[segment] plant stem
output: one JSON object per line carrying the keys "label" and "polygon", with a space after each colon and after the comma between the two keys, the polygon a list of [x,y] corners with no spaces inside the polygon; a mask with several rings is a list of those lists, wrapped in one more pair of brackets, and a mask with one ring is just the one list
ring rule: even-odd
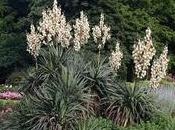
{"label": "plant stem", "polygon": [[38,68],[38,61],[36,56],[35,58],[35,66],[37,70]]}
{"label": "plant stem", "polygon": [[100,64],[100,60],[101,52],[99,47],[98,56],[98,66]]}

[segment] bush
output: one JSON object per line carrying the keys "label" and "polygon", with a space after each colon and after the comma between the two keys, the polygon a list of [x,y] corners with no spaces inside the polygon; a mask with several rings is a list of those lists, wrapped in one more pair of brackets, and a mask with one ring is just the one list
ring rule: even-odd
{"label": "bush", "polygon": [[[88,81],[81,74],[81,69],[75,69],[76,61],[74,62],[68,57],[63,57],[59,55],[63,52],[57,48],[55,48],[55,51],[48,51],[48,53],[43,54],[39,61],[38,68],[34,71],[34,75],[33,79],[26,83],[24,87],[24,92],[27,95],[19,106],[17,111],[12,115],[12,119],[7,124],[8,128],[21,129],[46,130],[69,130],[73,129],[77,120],[86,115],[90,113],[89,108],[87,111],[87,106],[91,101],[92,96],[89,92],[89,87],[87,87]],[[69,58],[69,65],[67,62],[67,58]],[[58,57],[62,57],[62,60],[58,59]],[[66,55],[67,51],[62,54]],[[54,49],[53,47],[48,49]],[[70,62],[72,61],[72,65]]]}
{"label": "bush", "polygon": [[16,86],[18,86],[21,82],[24,76],[24,74],[25,70],[19,70],[14,72],[9,76],[8,77],[6,81],[6,84],[10,84]]}
{"label": "bush", "polygon": [[113,122],[119,125],[125,126],[136,123],[141,123],[139,122],[144,121],[150,119],[155,111],[154,102],[153,103],[153,98],[149,95],[147,90],[135,85],[136,86],[128,86],[124,84],[123,85],[119,85],[111,87],[109,90],[109,106],[106,111],[106,115],[111,119],[113,120]]}
{"label": "bush", "polygon": [[113,78],[111,69],[109,65],[106,61],[106,58],[105,60],[101,59],[99,65],[96,60],[96,55],[91,56],[91,60],[90,61],[86,59],[87,55],[85,55],[79,52],[78,53],[74,51],[71,49],[65,49],[59,46],[51,46],[49,47],[41,50],[41,53],[39,58],[38,59],[38,69],[34,69],[33,71],[29,71],[27,76],[26,77],[23,82],[24,83],[21,89],[25,94],[30,94],[35,95],[39,87],[45,84],[49,83],[54,80],[52,79],[59,80],[54,77],[59,77],[63,67],[64,66],[70,69],[79,74],[79,76],[83,79],[81,80],[86,80],[86,85],[85,85],[89,90],[93,96],[93,101],[89,105],[96,114],[99,114],[100,105],[101,103],[100,98],[106,97],[107,92],[107,88],[111,83]]}
{"label": "bush", "polygon": [[[13,126],[9,128],[21,129],[46,130],[56,130],[54,129],[68,130],[75,129],[77,121],[84,119],[84,117],[89,117],[89,115],[104,115],[106,110],[106,115],[114,122],[118,125],[126,126],[132,123],[139,123],[144,120],[151,118],[154,109],[153,105],[152,100],[146,90],[139,87],[135,87],[124,85],[114,85],[115,74],[111,70],[110,66],[108,64],[105,60],[100,60],[99,63],[94,62],[96,57],[92,57],[91,61],[87,61],[81,53],[78,53],[72,50],[65,50],[61,47],[55,46],[45,48],[49,50],[42,50],[40,56],[38,60],[38,68],[33,70],[31,75],[29,72],[29,75],[25,81],[24,85],[21,89],[26,96],[22,102],[19,106],[18,110],[12,115],[13,119],[8,123]],[[89,125],[89,123],[85,124],[84,125]]]}

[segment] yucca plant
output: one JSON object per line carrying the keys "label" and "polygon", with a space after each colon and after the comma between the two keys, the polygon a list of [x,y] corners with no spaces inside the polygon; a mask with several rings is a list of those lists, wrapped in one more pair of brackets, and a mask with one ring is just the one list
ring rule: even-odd
{"label": "yucca plant", "polygon": [[37,74],[37,70],[34,68],[29,68],[24,74],[24,76],[22,80],[19,85],[19,91],[24,93],[27,94],[36,94],[34,93],[38,90],[39,86],[45,81],[41,78],[41,76],[38,72]]}
{"label": "yucca plant", "polygon": [[96,104],[91,104],[94,109],[95,113],[98,115],[103,115],[103,110],[105,106],[103,101],[102,99],[107,97],[107,88],[112,85],[113,79],[113,75],[112,70],[106,60],[107,59],[102,59],[99,61],[97,61],[97,59],[93,57],[91,61],[86,68],[86,69],[83,74],[84,77],[88,80],[88,84],[87,85],[90,89],[91,93],[92,93],[96,96],[93,99],[95,103]]}
{"label": "yucca plant", "polygon": [[74,128],[76,120],[88,114],[89,110],[88,112],[86,105],[89,101],[90,103],[91,96],[88,92],[88,88],[86,87],[87,81],[86,79],[82,79],[82,78],[79,73],[78,73],[71,69],[71,67],[66,67],[62,66],[61,71],[59,74],[59,77],[55,77],[47,83],[40,85],[37,91],[34,95],[28,95],[20,105],[18,109],[15,113],[16,114],[11,116],[15,117],[15,124],[13,121],[9,124],[14,126],[10,128],[15,128],[20,129],[24,128],[27,130],[70,130]]}
{"label": "yucca plant", "polygon": [[91,87],[93,91],[95,91],[98,95],[100,98],[105,97],[107,93],[106,94],[107,87],[111,85],[113,81],[112,82],[113,75],[112,70],[105,58],[100,60],[99,63],[95,57],[90,63],[86,71],[85,72],[85,76],[88,81],[89,79],[89,87]]}
{"label": "yucca plant", "polygon": [[71,49],[65,49],[62,47],[58,45],[53,45],[41,50],[40,55],[40,57],[38,59],[38,68],[36,72],[39,76],[42,79],[40,80],[44,80],[44,82],[46,82],[55,77],[56,76],[58,76],[59,72],[60,70],[61,72],[62,66],[64,66],[65,65],[69,57],[70,55],[71,57]]}
{"label": "yucca plant", "polygon": [[132,86],[128,86],[125,84],[121,85],[118,85],[114,86],[109,89],[109,104],[110,104],[106,111],[106,115],[111,119],[117,124],[122,126],[126,126],[130,124],[137,123],[150,119],[155,110],[154,105],[154,103],[151,95],[149,95],[147,90],[140,87],[136,85]]}
{"label": "yucca plant", "polygon": [[25,77],[22,82],[21,89],[24,93],[30,93],[34,94],[38,88],[38,86],[39,86],[46,83],[55,77],[58,77],[62,67],[66,65],[68,60],[71,59],[72,55],[72,51],[71,49],[67,50],[62,47],[58,45],[54,45],[56,46],[50,46],[46,48],[41,49],[40,52],[40,57],[38,57],[38,61],[37,63],[38,67],[32,70],[33,71],[30,70],[27,72]]}

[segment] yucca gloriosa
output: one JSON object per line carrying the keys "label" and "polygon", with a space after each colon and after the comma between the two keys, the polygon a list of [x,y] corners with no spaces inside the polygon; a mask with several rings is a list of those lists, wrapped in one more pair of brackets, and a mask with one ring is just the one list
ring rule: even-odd
{"label": "yucca gloriosa", "polygon": [[[76,52],[70,49],[66,51],[62,47],[58,46],[52,46],[47,48],[49,50],[43,50],[38,60],[38,68],[34,72],[32,80],[27,83],[24,87],[29,86],[24,92],[27,96],[26,99],[30,105],[29,107],[33,108],[33,110],[24,112],[22,107],[18,109],[21,111],[17,111],[17,116],[20,123],[19,128],[25,127],[26,128],[35,130],[43,130],[47,129],[52,130],[70,130],[76,128],[76,122],[84,117],[88,117],[88,113],[94,114],[93,112],[98,115],[104,115],[106,110],[106,115],[111,119],[117,124],[125,126],[133,122],[139,122],[149,117],[152,112],[152,104],[151,100],[147,94],[141,89],[137,87],[122,86],[120,85],[116,87],[114,80],[115,75],[113,74],[112,70],[106,60],[101,60],[97,63],[94,56],[91,61],[86,61],[83,56],[80,52]],[[28,105],[25,100],[23,105]]]}
{"label": "yucca gloriosa", "polygon": [[107,111],[106,109],[106,114],[108,118],[112,119],[116,124],[123,126],[125,126],[136,123],[140,123],[141,121],[145,121],[150,119],[155,110],[154,103],[152,97],[148,92],[148,90],[137,85],[131,86],[124,84],[121,85],[117,84],[109,89],[109,105]]}
{"label": "yucca gloriosa", "polygon": [[[91,111],[90,106],[87,110],[87,105],[91,103],[91,99],[92,95],[89,92],[88,81],[82,74],[82,70],[85,69],[85,65],[83,68],[83,62],[80,69],[80,62],[76,61],[76,59],[79,61],[79,56],[75,54],[67,56],[68,53],[71,53],[71,49],[69,52],[65,51],[60,47],[52,47],[47,48],[50,50],[41,52],[41,56],[38,60],[38,68],[35,70],[32,78],[30,78],[26,85],[22,88],[26,89],[23,91],[26,96],[22,102],[27,108],[32,109],[31,111],[24,111],[22,106],[19,107],[17,112],[14,112],[18,115],[14,115],[19,119],[17,119],[20,123],[15,125],[14,127],[30,129],[37,130],[68,130],[73,129],[74,124],[76,120],[86,115]],[[27,99],[29,103],[29,107],[26,101]]]}
{"label": "yucca gloriosa", "polygon": [[[28,51],[33,55],[37,62],[37,67],[33,74],[22,88],[25,96],[24,100],[15,115],[17,122],[12,125],[17,129],[46,130],[69,130],[74,129],[77,121],[81,119],[81,117],[88,117],[89,112],[94,111],[99,115],[103,115],[105,110],[107,116],[119,125],[125,126],[133,122],[139,122],[143,119],[145,119],[151,115],[152,111],[152,101],[144,91],[137,87],[132,88],[124,85],[115,87],[115,75],[112,71],[111,67],[106,59],[102,60],[101,51],[107,40],[109,40],[111,36],[109,32],[111,28],[104,24],[104,16],[102,13],[99,26],[95,26],[93,29],[94,42],[98,44],[99,53],[98,58],[92,57],[89,62],[86,59],[87,55],[83,56],[80,51],[76,52],[81,49],[80,41],[82,40],[82,33],[88,33],[84,38],[82,45],[88,42],[90,28],[86,17],[84,17],[84,21],[86,21],[86,25],[83,24],[84,22],[78,20],[77,25],[73,28],[79,31],[74,31],[68,22],[67,22],[65,17],[61,10],[61,8],[57,6],[57,0],[54,0],[53,8],[42,12],[43,17],[36,28],[32,24],[33,31],[27,35]],[[77,37],[76,41],[78,45],[78,48],[71,48],[76,45],[71,43],[75,40],[70,33],[76,33],[81,37]],[[120,53],[120,57],[117,61],[119,66],[123,56]],[[33,109],[27,110],[22,106]],[[84,29],[80,26],[79,22],[80,22]],[[46,45],[46,49],[42,47]],[[117,59],[117,55],[113,58]],[[87,32],[83,30],[88,30]],[[107,110],[105,109],[109,106]]]}

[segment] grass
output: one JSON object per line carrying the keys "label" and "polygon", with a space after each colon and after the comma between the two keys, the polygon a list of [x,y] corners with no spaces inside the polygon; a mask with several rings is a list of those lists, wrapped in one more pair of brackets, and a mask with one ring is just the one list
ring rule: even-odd
{"label": "grass", "polygon": [[4,107],[11,106],[13,107],[14,106],[18,103],[20,102],[17,100],[6,100],[0,99],[0,110],[4,108]]}

